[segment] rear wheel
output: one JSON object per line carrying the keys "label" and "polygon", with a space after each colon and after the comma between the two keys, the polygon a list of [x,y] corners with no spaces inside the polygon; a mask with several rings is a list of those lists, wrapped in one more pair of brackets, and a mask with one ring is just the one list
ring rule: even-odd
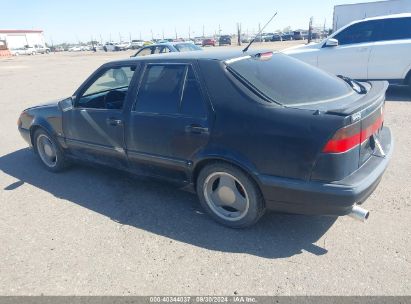
{"label": "rear wheel", "polygon": [[39,128],[34,134],[35,149],[43,165],[50,171],[54,172],[58,172],[62,170],[67,167],[67,162],[63,152],[54,138],[45,131]]}
{"label": "rear wheel", "polygon": [[242,228],[250,226],[256,223],[264,213],[265,207],[263,198],[258,187],[250,177],[237,167],[224,163],[214,163],[203,168],[198,177],[197,182],[197,192],[201,203],[203,207],[212,217],[216,221],[226,226],[233,228]]}

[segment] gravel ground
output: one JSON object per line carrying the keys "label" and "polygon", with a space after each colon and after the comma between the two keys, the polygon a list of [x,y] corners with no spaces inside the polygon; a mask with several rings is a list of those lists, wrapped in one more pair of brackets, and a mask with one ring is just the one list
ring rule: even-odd
{"label": "gravel ground", "polygon": [[[411,295],[411,289],[411,163],[409,131],[411,127],[411,94],[403,88],[390,88],[387,98],[386,123],[392,130],[396,144],[393,159],[380,185],[364,205],[372,212],[369,221],[364,224],[346,217],[338,218],[269,214],[256,226],[247,230],[231,230],[217,225],[202,212],[195,196],[178,190],[167,184],[141,179],[107,169],[77,166],[57,176],[44,170],[18,134],[16,123],[19,113],[26,107],[72,94],[78,85],[97,67],[107,61],[128,56],[129,53],[67,53],[0,59],[0,232],[0,295],[208,295],[213,294],[238,295]],[[283,48],[294,43],[274,43],[264,45],[271,48]]]}

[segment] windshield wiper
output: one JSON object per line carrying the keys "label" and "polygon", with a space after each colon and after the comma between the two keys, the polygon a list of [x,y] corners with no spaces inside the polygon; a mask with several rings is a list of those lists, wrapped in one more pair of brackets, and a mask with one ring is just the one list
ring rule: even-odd
{"label": "windshield wiper", "polygon": [[340,75],[338,75],[336,76],[343,80],[350,85],[351,88],[355,91],[360,94],[366,94],[367,92],[367,90],[364,85],[363,85],[359,82],[348,77]]}

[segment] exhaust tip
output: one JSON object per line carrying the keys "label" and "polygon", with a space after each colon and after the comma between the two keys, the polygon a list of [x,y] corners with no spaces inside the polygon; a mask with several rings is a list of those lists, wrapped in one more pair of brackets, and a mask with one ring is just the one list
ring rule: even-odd
{"label": "exhaust tip", "polygon": [[369,218],[370,212],[367,210],[363,208],[358,206],[359,205],[354,205],[350,213],[349,212],[349,216],[359,221],[364,222]]}

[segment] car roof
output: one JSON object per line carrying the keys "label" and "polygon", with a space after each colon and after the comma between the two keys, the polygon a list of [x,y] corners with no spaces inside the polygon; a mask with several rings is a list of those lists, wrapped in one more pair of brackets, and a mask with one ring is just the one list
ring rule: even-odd
{"label": "car roof", "polygon": [[170,60],[208,60],[225,61],[231,59],[247,56],[251,56],[255,55],[259,53],[269,52],[269,50],[257,50],[249,51],[245,53],[240,50],[221,50],[213,51],[215,50],[207,50],[199,52],[195,51],[191,52],[174,52],[162,54],[155,54],[148,56],[134,57],[127,59],[110,62],[113,63],[129,63],[134,61],[138,62],[142,61],[155,60],[161,60],[165,61]]}

